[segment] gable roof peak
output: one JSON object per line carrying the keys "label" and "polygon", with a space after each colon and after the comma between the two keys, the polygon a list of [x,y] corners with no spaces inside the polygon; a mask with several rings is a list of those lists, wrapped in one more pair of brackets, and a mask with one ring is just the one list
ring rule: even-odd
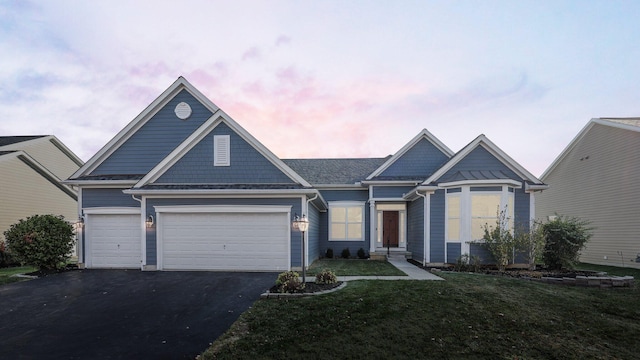
{"label": "gable roof peak", "polygon": [[411,140],[397,152],[389,157],[382,165],[367,177],[367,180],[370,180],[384,172],[388,168],[423,139],[428,141],[449,158],[454,155],[454,152],[443,143],[430,132],[425,128],[421,131]]}
{"label": "gable roof peak", "polygon": [[423,185],[428,185],[438,180],[457,164],[474,150],[480,146],[484,148],[495,157],[502,162],[512,170],[519,176],[525,180],[529,181],[534,184],[542,184],[542,182],[508,155],[495,144],[484,134],[481,134],[472,141],[452,157],[449,161],[423,182]]}

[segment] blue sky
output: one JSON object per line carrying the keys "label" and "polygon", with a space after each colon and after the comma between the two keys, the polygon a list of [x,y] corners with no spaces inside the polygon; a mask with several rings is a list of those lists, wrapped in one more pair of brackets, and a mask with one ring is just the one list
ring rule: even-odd
{"label": "blue sky", "polygon": [[538,177],[592,117],[640,117],[640,74],[637,64],[640,53],[640,2],[634,1],[136,1],[0,1],[0,135],[54,134],[86,161],[175,80],[182,75],[280,157],[381,157],[394,153],[425,127],[455,152],[482,133]]}

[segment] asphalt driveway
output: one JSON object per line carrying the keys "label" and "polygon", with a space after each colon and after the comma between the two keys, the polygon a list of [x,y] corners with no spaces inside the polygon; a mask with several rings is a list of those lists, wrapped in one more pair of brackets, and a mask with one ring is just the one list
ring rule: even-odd
{"label": "asphalt driveway", "polygon": [[277,273],[195,272],[144,272],[132,270],[78,270],[33,280],[0,286],[0,359],[192,359],[208,347],[211,342],[224,333],[240,314],[249,308],[259,295],[274,284]]}

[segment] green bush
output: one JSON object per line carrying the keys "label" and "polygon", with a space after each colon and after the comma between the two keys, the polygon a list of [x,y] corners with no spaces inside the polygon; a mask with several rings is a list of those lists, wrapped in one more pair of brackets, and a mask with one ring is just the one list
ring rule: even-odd
{"label": "green bush", "polygon": [[64,216],[46,215],[36,215],[23,219],[14,224],[4,233],[8,248],[12,255],[16,257],[21,263],[39,268],[41,270],[55,270],[65,267],[74,245],[74,230],[72,225],[64,220]]}
{"label": "green bush", "polygon": [[279,274],[276,283],[279,293],[293,293],[301,291],[305,287],[304,283],[300,279],[299,273],[292,271],[287,271]]}
{"label": "green bush", "polygon": [[333,284],[337,283],[337,278],[334,272],[330,270],[326,269],[324,269],[316,275],[315,282],[317,284]]}
{"label": "green bush", "polygon": [[461,272],[477,272],[480,268],[480,261],[479,257],[474,255],[470,256],[469,254],[463,254],[458,258],[454,267],[454,271]]}
{"label": "green bush", "polygon": [[523,254],[529,266],[529,270],[536,270],[536,263],[542,261],[542,256],[545,245],[545,236],[544,234],[542,224],[534,221],[528,228],[530,229],[522,228],[516,231],[515,241],[517,249]]}
{"label": "green bush", "polygon": [[333,258],[334,256],[333,250],[332,248],[328,248],[326,251],[325,256],[327,258]]}
{"label": "green bush", "polygon": [[559,270],[563,268],[573,268],[578,261],[581,249],[582,250],[591,237],[593,228],[589,227],[589,222],[575,217],[557,216],[555,219],[542,225],[542,229],[545,239],[545,245],[543,255],[543,260],[546,266],[553,270]]}
{"label": "green bush", "polygon": [[515,245],[515,240],[509,228],[509,222],[507,217],[506,207],[505,210],[500,211],[497,215],[495,226],[491,226],[487,224],[483,225],[484,234],[483,238],[485,246],[495,259],[498,270],[503,271],[509,263],[509,259],[513,256]]}
{"label": "green bush", "polygon": [[349,259],[351,255],[350,252],[351,251],[347,248],[346,248],[342,250],[341,257],[345,259]]}
{"label": "green bush", "polygon": [[365,259],[367,258],[365,250],[362,248],[360,248],[357,253],[358,258],[361,259]]}
{"label": "green bush", "polygon": [[15,266],[21,265],[20,264],[18,260],[8,251],[4,242],[5,241],[0,241],[0,268]]}

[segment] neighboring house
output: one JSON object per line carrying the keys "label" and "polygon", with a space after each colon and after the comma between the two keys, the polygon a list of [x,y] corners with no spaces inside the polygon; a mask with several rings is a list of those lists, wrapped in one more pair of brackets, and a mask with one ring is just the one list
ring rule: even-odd
{"label": "neighboring house", "polygon": [[77,219],[77,194],[75,190],[62,182],[81,167],[84,163],[54,136],[0,136],[0,240],[4,240],[4,232],[13,224],[29,216],[37,214],[48,214],[63,215],[68,220],[74,223]]}
{"label": "neighboring house", "polygon": [[637,181],[640,177],[640,118],[594,118],[586,125],[542,175],[542,180],[551,185],[550,189],[536,196],[539,217],[544,220],[556,214],[579,218],[590,221],[593,228],[593,236],[581,254],[580,260],[589,263],[607,265],[640,267],[640,263],[636,262],[640,255],[640,194],[637,190]]}
{"label": "neighboring house", "polygon": [[145,270],[260,270],[278,271],[302,267],[301,234],[291,228],[292,216],[305,214],[310,222],[304,254],[307,264],[324,255],[329,247],[337,254],[347,247],[354,256],[360,248],[371,254],[394,252],[405,254],[423,263],[452,263],[463,253],[486,255],[477,245],[469,244],[470,240],[481,238],[481,224],[494,222],[498,207],[506,208],[515,221],[527,225],[534,214],[533,192],[547,187],[482,135],[455,154],[425,129],[394,155],[386,158],[350,159],[280,159],[184,79],[180,78],[163,93],[66,182],[79,187],[79,211],[85,220],[81,261],[89,268],[141,268]]}

